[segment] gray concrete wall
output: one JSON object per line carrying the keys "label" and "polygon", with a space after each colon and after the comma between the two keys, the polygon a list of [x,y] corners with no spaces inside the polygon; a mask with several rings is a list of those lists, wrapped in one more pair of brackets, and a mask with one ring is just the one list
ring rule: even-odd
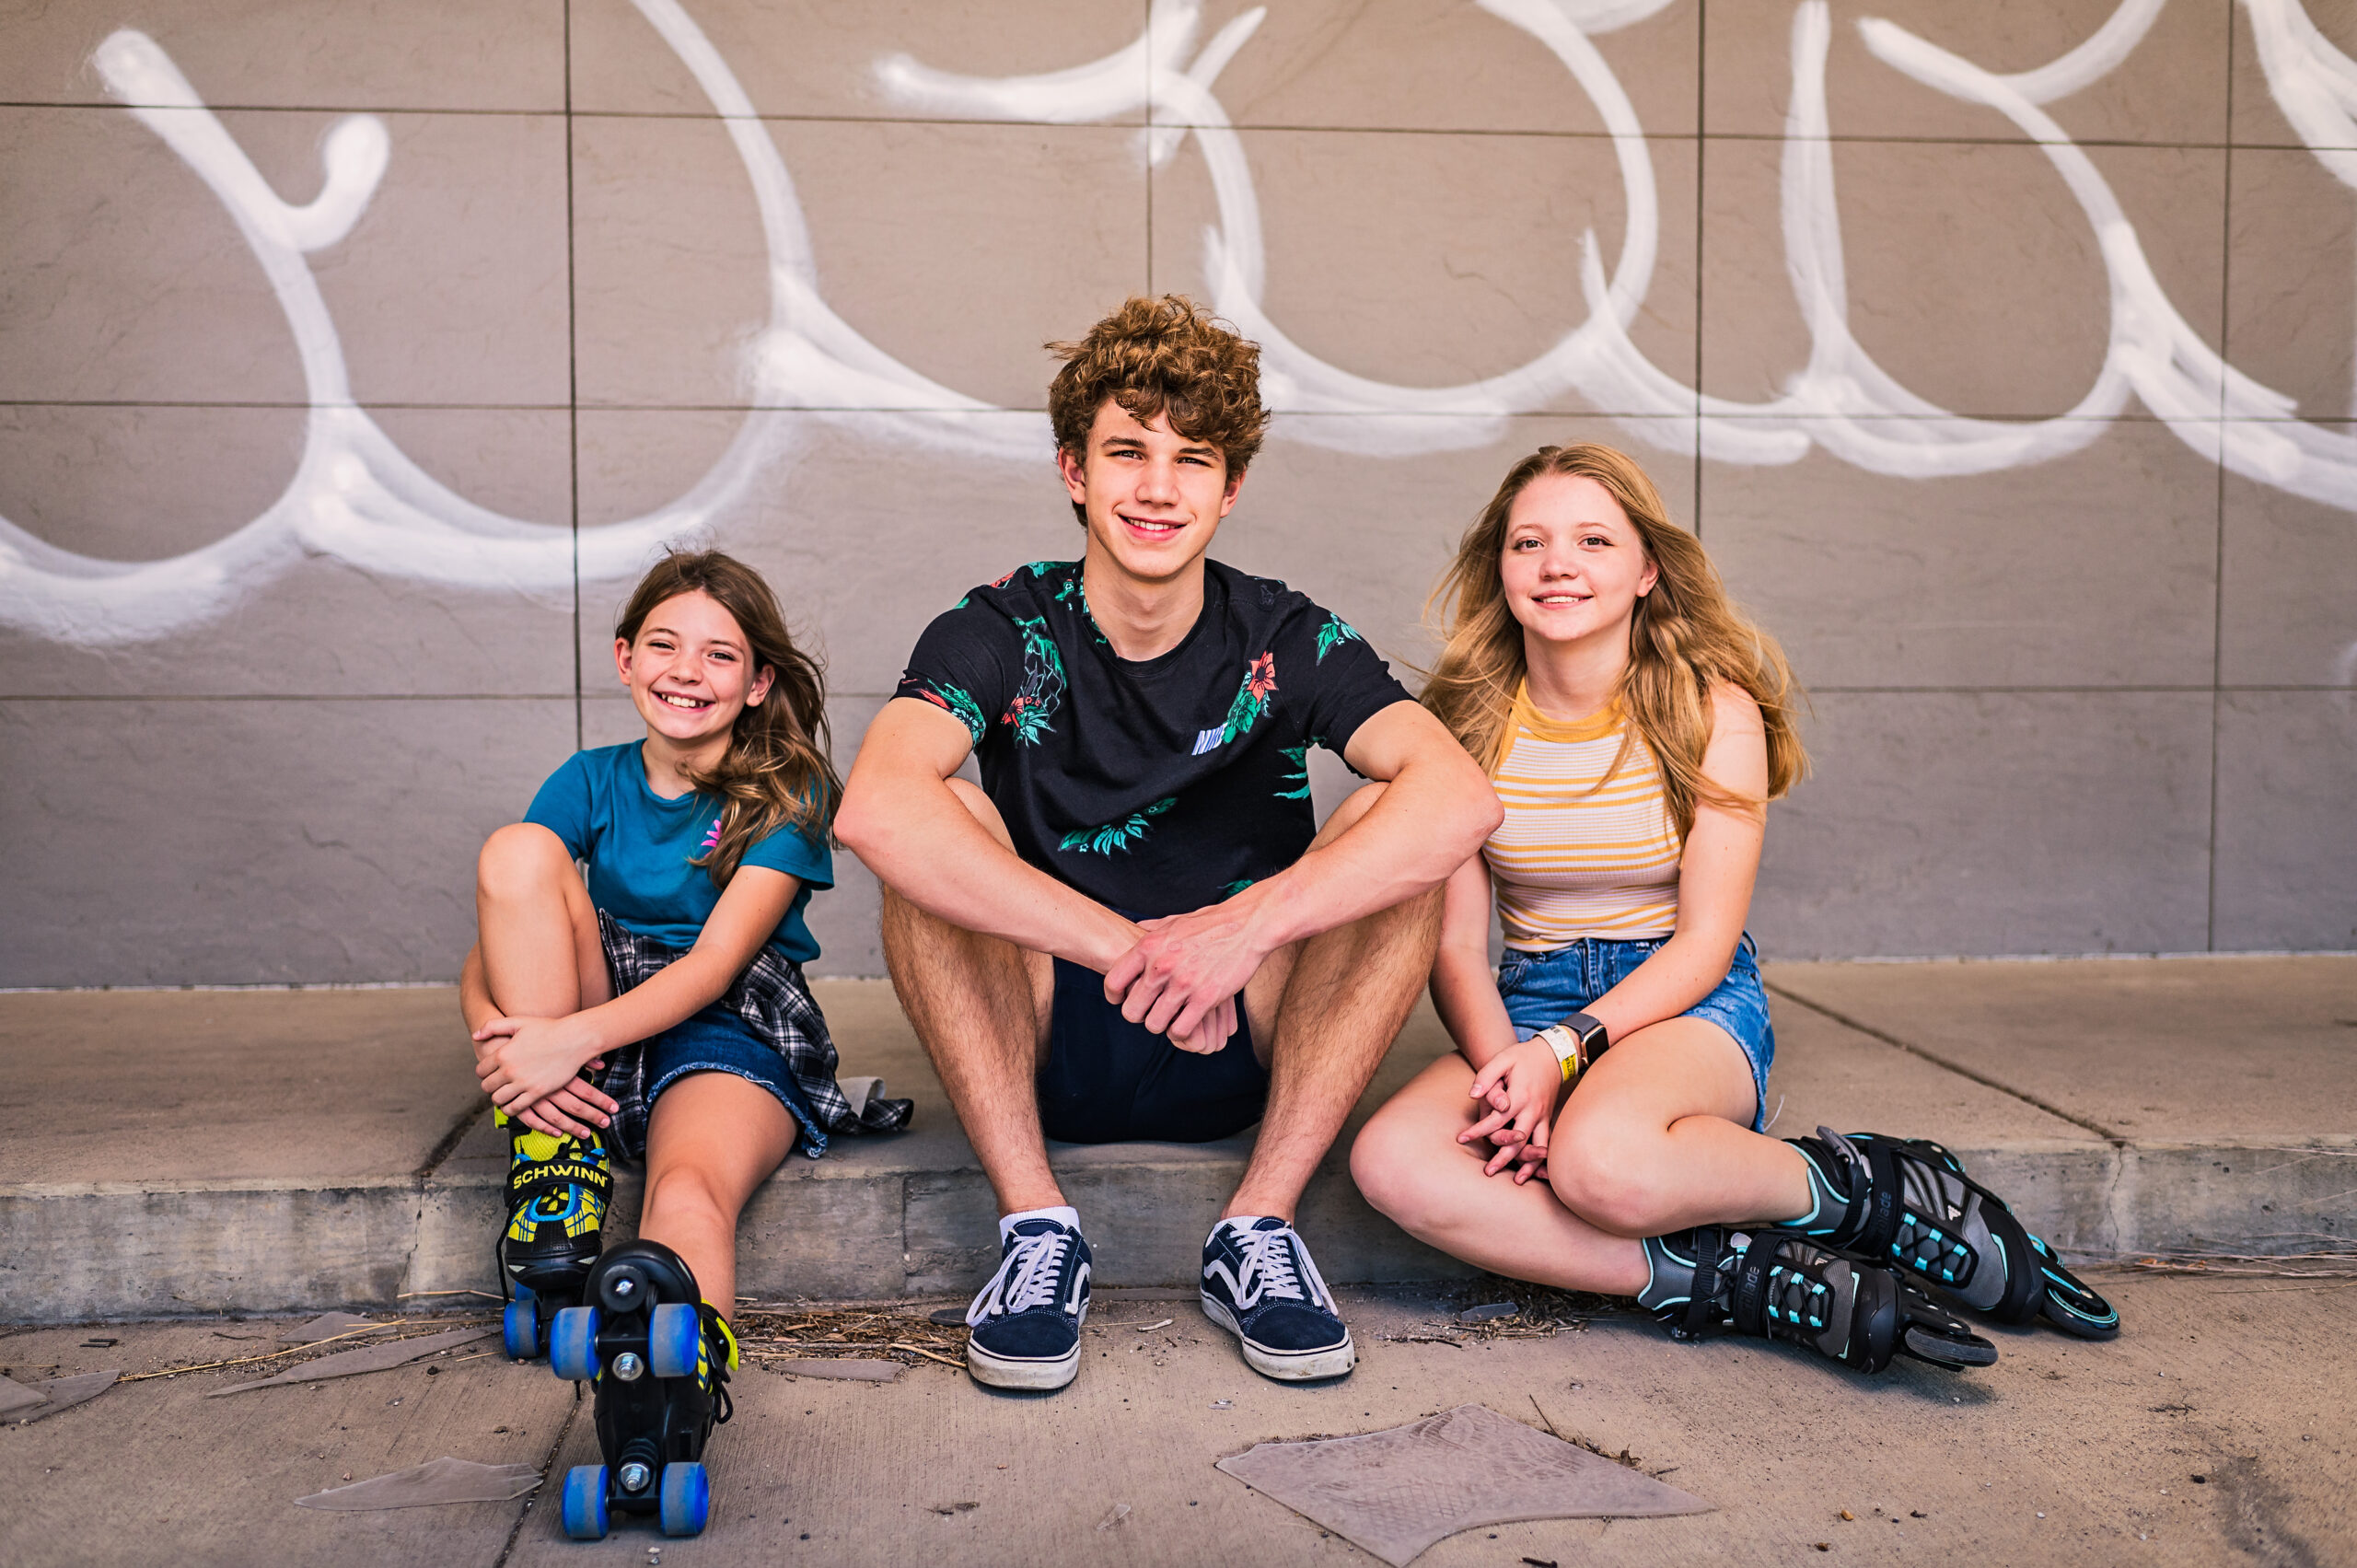
{"label": "gray concrete wall", "polygon": [[[308,1],[0,0],[0,842],[6,846],[0,984],[447,978],[470,936],[470,856],[571,748],[633,735],[603,645],[616,601],[663,540],[710,538],[761,564],[829,659],[845,760],[923,621],[973,583],[1078,543],[1047,460],[1040,349],[1135,289],[1209,296],[1266,343],[1279,422],[1218,552],[1341,608],[1396,657],[1421,657],[1416,614],[1448,545],[1512,459],[1542,441],[1605,437],[1639,452],[1814,688],[1817,776],[1775,814],[1754,925],[1776,956],[2348,947],[2356,944],[2357,414],[2357,132],[2327,87],[2357,41],[2348,7],[2288,0],[1792,6],[1776,0],[1291,0],[1271,9],[1092,0],[884,7],[842,0]],[[830,972],[875,972],[874,887],[853,866],[814,911]]]}

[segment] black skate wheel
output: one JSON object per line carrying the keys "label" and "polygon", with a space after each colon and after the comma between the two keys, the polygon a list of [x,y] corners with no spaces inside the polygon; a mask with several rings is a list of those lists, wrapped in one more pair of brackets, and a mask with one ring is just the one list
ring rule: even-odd
{"label": "black skate wheel", "polygon": [[1996,1345],[1974,1334],[1957,1338],[1920,1324],[1910,1324],[1904,1330],[1903,1338],[1907,1353],[1918,1359],[1950,1369],[1991,1365],[1999,1359]]}

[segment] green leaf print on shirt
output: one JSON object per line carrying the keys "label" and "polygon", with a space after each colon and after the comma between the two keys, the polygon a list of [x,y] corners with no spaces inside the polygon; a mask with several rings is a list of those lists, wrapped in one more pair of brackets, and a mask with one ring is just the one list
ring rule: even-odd
{"label": "green leaf print on shirt", "polygon": [[1002,718],[1022,744],[1036,745],[1052,730],[1049,721],[1060,707],[1066,686],[1066,675],[1056,645],[1047,631],[1044,618],[1016,618],[1014,621],[1024,638],[1024,683]]}
{"label": "green leaf print on shirt", "polygon": [[1248,663],[1247,673],[1226,716],[1221,744],[1226,744],[1248,733],[1269,710],[1271,697],[1276,689],[1272,652],[1264,652]]}
{"label": "green leaf print on shirt", "polygon": [[1297,788],[1276,790],[1276,797],[1283,799],[1308,799],[1311,795],[1306,760],[1307,746],[1306,742],[1302,746],[1280,749],[1280,754],[1294,765],[1292,769],[1279,778],[1279,784],[1299,784]]}
{"label": "green leaf print on shirt", "polygon": [[1344,642],[1364,642],[1362,634],[1337,616],[1330,614],[1317,634],[1317,659],[1319,664],[1333,647]]}
{"label": "green leaf print on shirt", "polygon": [[1126,851],[1148,831],[1151,819],[1166,813],[1176,805],[1174,796],[1151,803],[1121,820],[1092,829],[1085,829],[1067,834],[1059,846],[1060,850],[1098,854],[1109,856],[1116,850]]}
{"label": "green leaf print on shirt", "polygon": [[959,719],[968,728],[973,744],[980,745],[987,731],[988,719],[971,695],[956,686],[945,683],[926,682],[922,693],[924,698]]}

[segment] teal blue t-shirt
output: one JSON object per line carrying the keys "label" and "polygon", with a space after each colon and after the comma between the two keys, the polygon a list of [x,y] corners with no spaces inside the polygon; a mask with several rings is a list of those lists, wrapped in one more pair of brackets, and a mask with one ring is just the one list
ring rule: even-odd
{"label": "teal blue t-shirt", "polygon": [[[706,869],[690,863],[706,853],[717,835],[722,804],[700,793],[667,799],[655,794],[645,780],[640,741],[576,752],[542,784],[523,819],[553,830],[576,860],[587,863],[587,887],[594,903],[631,931],[682,951],[693,946],[720,895]],[[768,943],[784,957],[806,964],[820,951],[804,919],[812,890],[832,887],[831,856],[823,838],[789,828],[774,831],[749,847],[741,865],[771,869],[800,878],[800,886]]]}

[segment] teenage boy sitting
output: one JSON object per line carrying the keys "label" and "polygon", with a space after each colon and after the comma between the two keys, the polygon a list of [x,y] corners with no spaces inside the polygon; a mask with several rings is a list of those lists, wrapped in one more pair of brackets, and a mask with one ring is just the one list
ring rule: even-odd
{"label": "teenage boy sitting", "polygon": [[[1483,773],[1348,624],[1295,592],[1205,558],[1265,430],[1256,350],[1183,297],[1133,298],[1060,354],[1049,401],[1061,473],[1086,535],[1082,560],[1022,566],[933,621],[861,749],[835,828],[884,884],[883,940],[892,979],[997,1195],[1003,1260],[969,1313],[972,1376],[996,1387],[1056,1389],[1075,1376],[1091,1253],[1049,1163],[1044,1141],[1214,1140],[1262,1123],[1246,1174],[1202,1252],[1202,1304],[1263,1375],[1302,1380],[1349,1372],[1355,1348],[1292,1221],[1304,1188],[1413,1006],[1436,947],[1442,883],[1493,830],[1500,810]],[[1312,744],[1337,750],[1368,783],[1316,828],[1305,761]],[[971,751],[983,788],[953,777]]]}

